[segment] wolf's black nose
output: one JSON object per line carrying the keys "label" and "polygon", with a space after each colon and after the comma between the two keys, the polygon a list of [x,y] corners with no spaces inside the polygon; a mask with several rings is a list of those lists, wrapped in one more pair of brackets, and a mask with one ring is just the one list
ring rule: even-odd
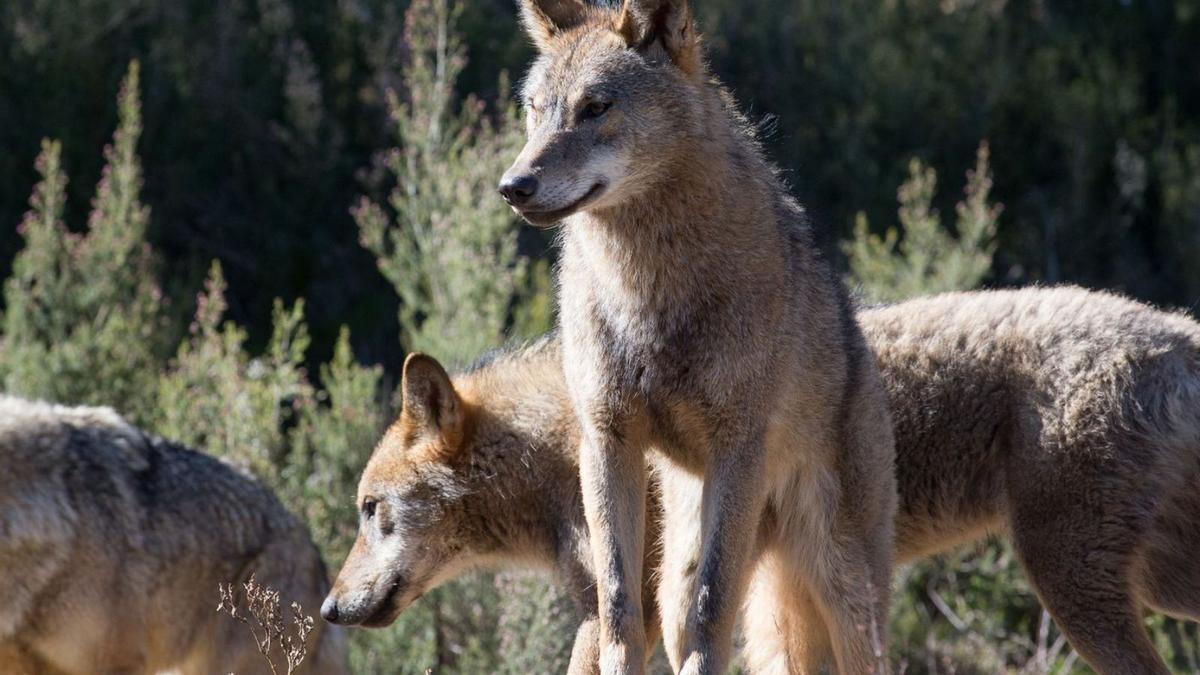
{"label": "wolf's black nose", "polygon": [[537,192],[539,185],[538,180],[532,176],[526,175],[520,175],[513,177],[504,177],[499,186],[499,191],[507,203],[514,206],[520,206],[528,201]]}
{"label": "wolf's black nose", "polygon": [[336,599],[331,595],[324,600],[321,609],[321,616],[330,623],[337,623],[339,615]]}

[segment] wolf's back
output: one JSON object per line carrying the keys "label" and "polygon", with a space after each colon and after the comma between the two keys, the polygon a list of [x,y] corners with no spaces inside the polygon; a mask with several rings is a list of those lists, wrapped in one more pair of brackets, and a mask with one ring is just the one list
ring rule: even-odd
{"label": "wolf's back", "polygon": [[1180,459],[1200,456],[1200,324],[1183,315],[1162,311],[1116,295],[1069,287],[942,294],[863,311],[858,317],[877,360],[890,399],[897,440],[896,472],[900,483],[901,513],[897,523],[902,560],[922,555],[994,528],[1007,505],[1014,468],[1038,465],[1053,473],[1060,462],[1065,480],[1068,460],[1081,466],[1096,465],[1115,456],[1142,477],[1180,475]]}

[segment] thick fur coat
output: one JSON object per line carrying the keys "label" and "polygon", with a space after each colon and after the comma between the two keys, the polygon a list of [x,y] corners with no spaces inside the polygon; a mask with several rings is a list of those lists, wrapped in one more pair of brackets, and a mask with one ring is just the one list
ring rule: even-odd
{"label": "thick fur coat", "polygon": [[[947,294],[859,312],[858,320],[876,356],[896,427],[896,472],[900,501],[895,523],[897,561],[913,561],[992,534],[1009,536],[1037,593],[1078,652],[1101,674],[1168,673],[1140,623],[1143,610],[1200,621],[1200,460],[1200,325],[1185,316],[1162,312],[1117,296],[1068,288]],[[529,347],[498,355],[438,386],[464,410],[463,433],[436,455],[392,432],[383,440],[362,481],[367,492],[392,500],[396,513],[439,513],[401,547],[437,548],[437,562],[405,577],[444,580],[474,566],[535,566],[552,570],[581,603],[587,617],[578,634],[571,673],[598,673],[598,623],[581,490],[575,475],[579,431],[567,393],[558,341],[550,337]],[[761,612],[757,593],[792,595],[797,588],[754,587],[744,617],[751,672],[790,672],[790,645],[781,664],[777,651],[755,649],[779,635],[777,615]],[[385,559],[364,547],[351,555],[333,591],[343,596],[376,583],[361,570],[386,568]],[[647,551],[657,550],[653,526],[661,519],[651,492]],[[645,613],[652,645],[655,604],[648,601]],[[644,562],[653,587],[653,555]],[[805,635],[821,627],[809,625],[793,631]]]}
{"label": "thick fur coat", "polygon": [[[563,362],[568,390],[582,430],[580,465],[584,499],[593,540],[605,673],[640,672],[644,654],[641,588],[647,455],[654,457],[663,497],[663,561],[660,586],[664,644],[677,672],[725,673],[737,611],[749,584],[799,589],[760,611],[798,619],[780,622],[779,659],[788,640],[804,648],[791,656],[809,673],[832,661],[841,673],[857,675],[884,670],[894,493],[892,431],[883,390],[836,273],[815,249],[806,213],[791,197],[726,91],[707,73],[696,28],[684,0],[629,0],[610,10],[578,0],[526,0],[522,16],[540,52],[523,87],[529,140],[501,182],[500,191],[513,207],[535,226],[562,221],[562,254],[558,278]],[[816,641],[785,633],[801,621],[822,624],[830,639]]]}
{"label": "thick fur coat", "polygon": [[[216,611],[219,583],[242,583],[253,573],[259,582],[279,591],[284,603],[299,602],[310,612],[316,609],[328,586],[324,566],[302,523],[285,510],[268,489],[241,472],[213,458],[139,431],[108,408],[62,407],[0,395],[0,619],[0,672],[13,675],[171,672],[199,675],[233,672],[243,675],[270,673],[245,626]],[[344,673],[347,667],[344,639],[336,627],[318,625],[310,637],[304,673]],[[284,664],[283,655],[276,650],[275,663]]]}

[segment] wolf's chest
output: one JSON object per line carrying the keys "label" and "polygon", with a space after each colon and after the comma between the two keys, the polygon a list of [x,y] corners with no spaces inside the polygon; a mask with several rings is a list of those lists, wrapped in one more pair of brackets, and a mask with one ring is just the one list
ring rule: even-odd
{"label": "wolf's chest", "polygon": [[704,339],[696,322],[688,320],[675,312],[606,311],[599,307],[578,328],[578,338],[591,344],[595,362],[588,365],[606,372],[609,385],[652,398],[681,393],[691,387],[696,374],[704,369],[702,344]]}
{"label": "wolf's chest", "polygon": [[681,272],[671,275],[651,265],[638,264],[592,241],[590,246],[573,246],[565,253],[560,279],[562,328],[567,345],[567,358],[579,358],[578,372],[588,371],[605,389],[638,394],[653,400],[676,395],[688,396],[693,388],[707,380],[705,373],[712,365],[706,361],[711,354],[719,351],[727,320],[728,299],[716,292],[717,285],[701,285],[689,277],[689,283],[680,283]]}

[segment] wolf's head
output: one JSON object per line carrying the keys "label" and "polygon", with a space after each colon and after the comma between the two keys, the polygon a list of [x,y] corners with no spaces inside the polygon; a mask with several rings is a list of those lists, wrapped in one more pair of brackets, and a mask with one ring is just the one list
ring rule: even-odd
{"label": "wolf's head", "polygon": [[680,147],[697,134],[703,110],[695,104],[707,79],[701,56],[700,42],[685,0],[626,0],[619,10],[592,6],[582,0],[521,0],[522,21],[540,52],[525,81],[523,95],[528,137],[526,146],[500,182],[499,191],[512,208],[534,225],[547,226],[578,211],[616,206],[654,185],[671,161],[681,161]]}
{"label": "wolf's head", "polygon": [[440,364],[428,355],[412,354],[405,362],[401,387],[402,412],[372,453],[358,487],[359,531],[353,547],[323,605],[321,615],[335,624],[386,626],[423,593],[475,567],[535,561],[537,533],[530,531],[529,522],[543,520],[547,495],[555,490],[578,491],[577,465],[567,448],[573,449],[575,429],[554,343],[543,343],[521,351],[519,358],[502,357],[451,380]]}
{"label": "wolf's head", "polygon": [[321,609],[322,616],[330,622],[347,625],[388,626],[410,603],[442,580],[460,553],[460,543],[452,535],[460,501],[467,489],[455,472],[454,461],[468,431],[465,407],[441,365],[431,357],[412,353],[405,362],[401,387],[402,413],[374,450],[358,486],[359,528],[357,539]]}

